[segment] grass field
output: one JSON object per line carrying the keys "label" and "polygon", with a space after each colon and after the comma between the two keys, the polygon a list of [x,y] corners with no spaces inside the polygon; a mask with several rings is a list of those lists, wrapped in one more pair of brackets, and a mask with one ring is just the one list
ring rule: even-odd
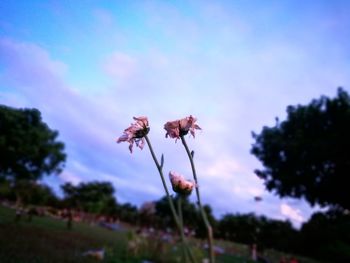
{"label": "grass field", "polygon": [[[128,242],[130,239],[130,231],[111,231],[98,226],[93,226],[83,223],[74,223],[73,229],[67,230],[66,223],[61,220],[45,217],[34,217],[30,223],[23,219],[19,222],[14,222],[15,214],[14,210],[0,206],[0,263],[65,263],[96,262],[98,260],[84,256],[83,253],[92,249],[104,249],[106,253],[103,262],[114,263],[122,262],[129,263],[154,262],[165,262],[163,263],[181,262],[181,250],[175,245],[165,244],[159,240],[155,239],[140,240],[137,253],[133,254],[128,250]],[[248,251],[246,246],[223,241],[216,241],[216,244],[225,249],[228,253],[217,256],[217,263],[243,263],[252,262],[248,260]],[[195,255],[199,263],[205,254],[203,250],[198,248],[199,241],[192,240],[192,247]],[[273,251],[268,251],[272,263],[277,262],[281,254]],[[307,260],[301,262],[310,263],[315,263],[315,261]]]}

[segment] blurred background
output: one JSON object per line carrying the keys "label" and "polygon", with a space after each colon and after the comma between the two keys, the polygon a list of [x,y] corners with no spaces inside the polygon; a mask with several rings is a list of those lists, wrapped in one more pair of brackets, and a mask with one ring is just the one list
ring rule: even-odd
{"label": "blurred background", "polygon": [[[48,176],[52,172],[40,173],[36,181],[51,188],[58,198],[67,197],[62,185],[69,185],[73,188],[92,181],[109,182],[114,189],[112,193],[118,205],[128,204],[140,210],[145,203],[160,200],[165,194],[147,146],[142,151],[136,147],[131,155],[126,143],[117,144],[116,140],[133,121],[132,116],[148,116],[150,124],[150,137],[156,154],[165,156],[164,172],[176,171],[191,179],[191,168],[181,143],[165,137],[163,126],[166,122],[193,115],[202,129],[187,140],[194,153],[203,202],[210,206],[213,218],[219,220],[233,214],[254,214],[274,220],[288,220],[294,229],[299,229],[316,212],[324,212],[342,202],[308,196],[303,190],[285,189],[268,183],[271,175],[253,172],[268,170],[273,166],[257,148],[260,142],[252,134],[264,136],[263,127],[275,127],[288,118],[287,106],[308,105],[315,99],[346,96],[350,85],[350,51],[348,43],[350,36],[349,1],[97,1],[93,0],[79,1],[13,1],[5,0],[0,2],[0,104],[17,109],[34,108],[40,111],[42,120],[53,130],[58,132],[56,139],[64,144],[65,161],[60,174]],[[193,195],[188,202],[196,202]],[[343,122],[350,121],[347,114]]]}

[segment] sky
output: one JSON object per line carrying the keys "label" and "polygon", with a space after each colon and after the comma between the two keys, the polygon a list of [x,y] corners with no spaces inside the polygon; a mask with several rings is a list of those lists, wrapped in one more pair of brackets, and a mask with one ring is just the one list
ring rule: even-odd
{"label": "sky", "polygon": [[[275,219],[289,220],[298,228],[318,207],[310,207],[305,201],[287,198],[282,199],[264,189],[264,182],[253,173],[263,165],[249,152],[253,143],[252,131],[259,133],[263,126],[274,126],[276,117],[285,120],[287,105],[306,104],[322,95],[334,97],[339,86],[349,91],[350,83],[350,50],[348,42],[350,38],[350,3],[346,1],[204,1],[110,1],[98,0],[72,1],[66,0],[26,1],[1,0],[0,5],[0,104],[18,108],[38,108],[49,128],[60,131],[58,139],[65,143],[68,158],[63,173],[43,179],[57,191],[63,182],[111,181],[116,189],[116,197],[119,203],[129,202],[138,206],[147,201],[156,200],[164,195],[161,181],[148,149],[135,149],[131,155],[126,143],[117,144],[116,140],[131,123],[133,116],[148,116],[150,124],[149,136],[157,156],[165,155],[164,173],[176,171],[192,179],[190,164],[181,143],[165,137],[164,123],[193,115],[202,129],[195,138],[187,137],[187,143],[195,152],[195,161],[202,201],[211,205],[215,216],[219,219],[227,213],[255,213]],[[262,202],[254,202],[254,196],[262,196]]]}

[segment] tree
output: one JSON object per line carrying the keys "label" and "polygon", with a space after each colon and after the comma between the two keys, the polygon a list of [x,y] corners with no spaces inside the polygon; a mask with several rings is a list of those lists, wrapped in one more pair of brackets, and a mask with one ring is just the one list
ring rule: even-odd
{"label": "tree", "polygon": [[138,222],[139,216],[139,215],[137,207],[129,203],[123,203],[125,204],[118,205],[117,208],[118,212],[117,213],[120,220],[133,224],[135,224]]}
{"label": "tree", "polygon": [[114,196],[115,191],[113,185],[109,182],[101,182],[93,181],[95,182],[81,183],[75,187],[71,183],[67,183],[61,186],[64,193],[65,199],[69,206],[73,208],[77,208],[87,212],[101,214],[110,214],[114,211],[116,211],[116,202]]}
{"label": "tree", "polygon": [[146,227],[155,226],[157,222],[156,221],[156,214],[155,216],[156,211],[155,206],[155,202],[144,202],[141,206],[139,210],[139,215],[140,225],[143,225],[141,226]]}
{"label": "tree", "polygon": [[66,156],[64,152],[64,144],[56,140],[59,132],[50,129],[47,124],[43,122],[39,111],[35,109],[17,109],[2,105],[0,105],[0,178],[2,178],[16,183],[22,180],[33,181],[40,179],[44,175],[48,175],[52,173],[58,173],[62,171]]}
{"label": "tree", "polygon": [[28,196],[28,200],[24,200],[22,201],[27,201],[28,204],[37,205],[42,205],[46,206],[57,207],[59,203],[59,199],[58,198],[55,194],[54,192],[48,185],[36,183],[32,183],[28,189],[29,193]]}
{"label": "tree", "polygon": [[221,238],[236,242],[244,243],[249,245],[253,243],[258,244],[258,249],[272,248],[287,252],[294,252],[297,245],[298,232],[294,229],[289,221],[284,221],[269,219],[263,216],[257,216],[251,213],[249,214],[227,214],[222,217],[218,224],[217,230],[218,230],[217,236]]}
{"label": "tree", "polygon": [[301,233],[299,245],[299,253],[324,261],[337,263],[346,262],[350,262],[350,215],[341,211],[332,209],[324,213],[318,212],[312,215],[312,216],[308,222],[304,223],[301,229]]}
{"label": "tree", "polygon": [[280,123],[278,118],[274,127],[263,127],[260,134],[253,133],[254,143],[251,151],[262,163],[265,168],[254,171],[258,176],[263,179],[268,190],[274,191],[281,197],[288,196],[298,198],[305,198],[311,205],[318,204],[322,206],[335,206],[350,210],[350,192],[347,185],[350,168],[350,159],[348,154],[350,147],[350,99],[347,92],[339,88],[336,97],[332,99],[324,96],[313,100],[307,105],[287,106],[287,119]]}
{"label": "tree", "polygon": [[3,200],[14,201],[16,200],[16,196],[11,186],[10,182],[9,182],[5,180],[1,180],[0,178],[0,200],[5,199]]}
{"label": "tree", "polygon": [[258,225],[258,218],[253,215],[255,214],[247,214],[243,215],[237,214],[236,215],[232,214],[225,214],[219,222],[218,231],[219,231],[218,236],[225,239],[233,241],[247,244],[251,244],[256,241],[255,234],[256,236],[256,228]]}
{"label": "tree", "polygon": [[[207,236],[207,230],[200,213],[200,211],[195,204],[190,202],[189,198],[182,197],[181,201],[184,226],[194,230],[196,233],[196,237],[203,238]],[[159,219],[159,225],[163,227],[175,227],[175,224],[171,216],[171,211],[167,201],[166,196],[162,197],[162,198],[155,202],[156,215]],[[217,224],[216,220],[212,214],[212,210],[210,206],[206,204],[203,207],[208,217],[208,219],[211,225],[215,225]],[[180,195],[176,195],[173,202],[177,204]]]}

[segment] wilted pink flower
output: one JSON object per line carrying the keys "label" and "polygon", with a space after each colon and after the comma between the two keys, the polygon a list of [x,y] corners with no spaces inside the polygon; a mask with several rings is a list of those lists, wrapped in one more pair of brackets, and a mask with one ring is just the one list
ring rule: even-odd
{"label": "wilted pink flower", "polygon": [[191,116],[182,119],[169,122],[167,122],[164,126],[165,131],[166,129],[166,137],[170,136],[170,138],[174,138],[179,139],[180,137],[186,135],[190,130],[191,135],[195,138],[195,129],[200,129],[198,130],[202,129],[196,124],[195,123],[197,119],[190,115]]}
{"label": "wilted pink flower", "polygon": [[175,172],[169,172],[169,176],[174,192],[179,193],[177,194],[187,195],[191,194],[192,191],[194,186],[195,186],[195,183],[191,181],[185,179],[182,175]]}
{"label": "wilted pink flower", "polygon": [[117,143],[123,142],[125,141],[130,143],[129,148],[129,149],[132,154],[133,145],[135,141],[137,147],[141,149],[143,149],[145,143],[144,141],[144,137],[149,131],[149,125],[147,117],[142,116],[140,117],[133,117],[133,118],[136,122],[131,124],[131,126],[124,130],[124,131],[123,135],[118,138]]}

